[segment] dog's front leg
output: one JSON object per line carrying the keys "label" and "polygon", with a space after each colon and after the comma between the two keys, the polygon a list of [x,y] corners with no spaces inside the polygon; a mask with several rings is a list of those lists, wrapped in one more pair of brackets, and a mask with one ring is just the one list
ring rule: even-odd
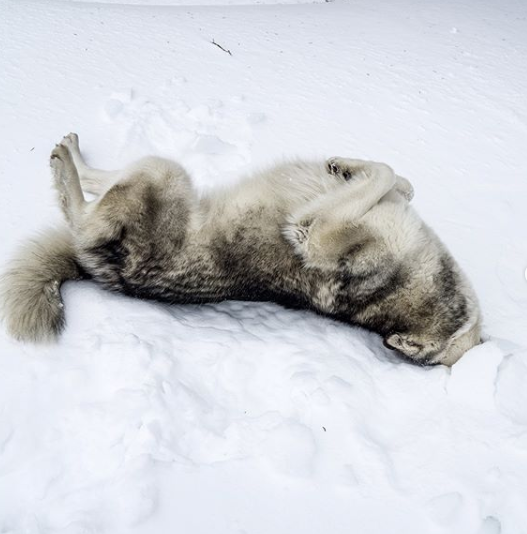
{"label": "dog's front leg", "polygon": [[360,218],[381,200],[396,184],[396,176],[392,169],[385,164],[344,158],[332,158],[327,161],[327,171],[345,181],[343,185],[308,203],[291,215],[283,230],[284,237],[291,243],[296,253],[301,256],[307,266],[333,268],[340,258],[353,247],[359,245],[368,237],[360,224]]}

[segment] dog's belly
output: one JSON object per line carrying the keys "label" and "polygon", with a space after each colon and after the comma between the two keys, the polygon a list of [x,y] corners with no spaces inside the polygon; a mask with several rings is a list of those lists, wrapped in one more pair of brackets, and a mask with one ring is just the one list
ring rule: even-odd
{"label": "dog's belly", "polygon": [[196,303],[217,302],[225,300],[270,301],[293,307],[310,307],[309,285],[300,272],[301,266],[297,265],[286,273],[279,268],[280,261],[273,268],[270,262],[264,266],[245,261],[244,258],[235,258],[230,253],[228,258],[222,255],[222,259],[217,262],[198,257],[171,258],[171,269],[167,270],[165,266],[167,262],[162,259],[158,262],[149,261],[149,266],[145,269],[122,277],[118,290],[135,297],[153,299],[170,303]]}
{"label": "dog's belly", "polygon": [[180,247],[166,242],[157,244],[154,238],[149,241],[126,232],[118,239],[99,244],[84,253],[83,264],[90,275],[108,289],[136,297],[156,300],[171,303],[202,303],[229,300],[273,301],[293,307],[311,307],[309,295],[317,274],[307,272],[281,235],[278,225],[273,226],[269,222],[264,231],[242,225],[233,232],[218,231],[204,243],[190,238]]}
{"label": "dog's belly", "polygon": [[[381,317],[385,326],[388,318],[381,303],[386,297],[386,290],[394,287],[382,287],[384,279],[372,272],[370,277],[362,272],[354,277],[350,272],[345,276],[337,268],[333,271],[306,268],[283,237],[277,217],[256,219],[252,216],[239,223],[220,227],[204,240],[190,235],[184,243],[157,242],[154,236],[140,238],[129,230],[117,239],[92,247],[85,255],[83,264],[90,275],[108,289],[139,298],[156,300],[173,304],[217,302],[225,300],[272,301],[289,307],[311,309],[353,323],[372,328],[372,316],[358,321],[353,318],[376,302],[375,315]],[[373,329],[378,330],[382,326],[376,321]],[[251,219],[254,224],[246,224]]]}

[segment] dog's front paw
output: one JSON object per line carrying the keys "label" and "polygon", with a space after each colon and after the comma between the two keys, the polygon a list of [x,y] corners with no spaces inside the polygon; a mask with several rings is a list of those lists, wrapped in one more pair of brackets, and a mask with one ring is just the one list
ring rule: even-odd
{"label": "dog's front paw", "polygon": [[351,179],[353,175],[352,171],[349,167],[344,164],[345,160],[342,158],[334,157],[327,160],[326,166],[328,173],[334,176],[342,178],[347,181]]}
{"label": "dog's front paw", "polygon": [[367,162],[361,160],[338,157],[331,157],[326,162],[326,168],[329,174],[347,181],[351,180],[355,176],[363,170]]}
{"label": "dog's front paw", "polygon": [[413,199],[414,195],[414,190],[412,185],[409,180],[401,176],[396,175],[396,182],[394,187],[397,192],[401,195],[409,202]]}

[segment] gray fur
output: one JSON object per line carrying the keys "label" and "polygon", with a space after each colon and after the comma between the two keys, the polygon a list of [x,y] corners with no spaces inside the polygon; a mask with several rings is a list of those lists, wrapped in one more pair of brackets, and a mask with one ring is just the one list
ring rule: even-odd
{"label": "gray fur", "polygon": [[1,277],[0,292],[2,318],[9,333],[16,339],[25,341],[46,342],[55,340],[65,326],[64,308],[60,293],[60,286],[66,280],[81,279],[81,270],[75,259],[75,252],[70,231],[66,228],[49,231],[23,245],[17,257],[11,263],[9,268]]}
{"label": "gray fur", "polygon": [[[81,157],[76,134],[70,134],[53,150],[51,160],[55,185],[70,231],[35,243],[38,260],[26,265],[27,252],[15,262],[4,278],[4,312],[9,330],[16,338],[37,341],[54,337],[64,325],[58,286],[65,280],[86,274],[110,290],[171,303],[196,303],[226,300],[271,300],[293,307],[307,308],[379,333],[387,346],[420,363],[453,363],[467,350],[480,341],[479,310],[474,293],[447,250],[409,205],[414,192],[410,183],[384,164],[336,157],[324,162],[297,162],[281,165],[241,181],[238,185],[199,198],[182,166],[160,158],[146,158],[124,170],[112,173],[88,168]],[[99,196],[90,204],[84,200],[82,188]]]}

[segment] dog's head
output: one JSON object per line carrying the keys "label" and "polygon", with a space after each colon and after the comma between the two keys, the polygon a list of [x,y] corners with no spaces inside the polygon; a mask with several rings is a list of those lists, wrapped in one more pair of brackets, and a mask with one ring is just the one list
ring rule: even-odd
{"label": "dog's head", "polygon": [[418,276],[398,294],[397,304],[398,312],[394,327],[383,335],[385,346],[398,351],[408,358],[422,365],[430,365],[443,364],[451,367],[467,351],[481,342],[481,317],[478,303],[472,287],[449,255],[443,255],[439,262],[440,268],[422,276]]}
{"label": "dog's head", "polygon": [[419,334],[407,333],[392,333],[384,337],[384,343],[387,348],[398,351],[407,358],[421,365],[433,365],[442,364],[450,367],[455,363],[469,350],[481,342],[481,327],[479,314],[470,319],[450,337],[441,339],[435,335],[428,336],[424,333]]}

